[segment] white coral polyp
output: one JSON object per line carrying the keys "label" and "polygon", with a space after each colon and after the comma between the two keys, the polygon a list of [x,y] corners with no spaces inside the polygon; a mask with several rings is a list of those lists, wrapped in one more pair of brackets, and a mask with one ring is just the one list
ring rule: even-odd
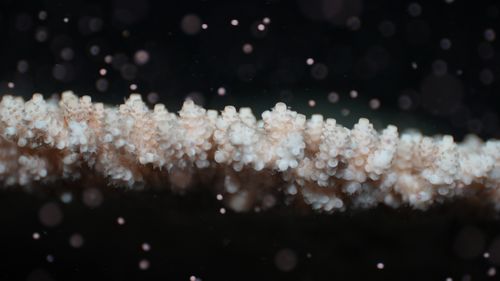
{"label": "white coral polyp", "polygon": [[47,183],[65,178],[76,179],[98,175],[116,185],[134,187],[146,184],[168,186],[183,190],[194,184],[208,184],[226,196],[228,205],[236,210],[247,210],[252,206],[262,208],[273,206],[278,194],[303,201],[314,209],[329,212],[345,209],[350,206],[367,207],[383,204],[393,207],[405,205],[421,208],[464,194],[481,197],[500,207],[500,140],[490,140],[485,143],[475,136],[470,136],[462,143],[454,143],[452,136],[426,137],[416,133],[406,133],[399,136],[396,126],[389,126],[379,134],[368,120],[363,118],[350,130],[316,113],[309,120],[303,115],[288,109],[284,103],[278,103],[272,110],[262,113],[262,120],[257,120],[249,108],[226,107],[220,114],[213,110],[205,110],[187,99],[178,115],[170,112],[160,103],[150,110],[138,94],[131,95],[120,107],[106,106],[100,103],[92,103],[89,96],[79,98],[71,92],[64,92],[60,101],[43,99],[42,95],[36,93],[29,102],[14,96],[3,96],[0,106],[0,180],[6,186],[33,186],[36,182]]}

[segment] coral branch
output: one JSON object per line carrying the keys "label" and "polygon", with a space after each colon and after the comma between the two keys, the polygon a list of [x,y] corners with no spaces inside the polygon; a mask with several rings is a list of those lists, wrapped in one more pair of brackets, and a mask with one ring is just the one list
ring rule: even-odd
{"label": "coral branch", "polygon": [[396,126],[389,126],[378,134],[367,119],[362,119],[350,130],[341,126],[333,119],[325,119],[320,115],[313,115],[311,119],[288,109],[284,103],[278,103],[272,110],[262,113],[262,120],[257,120],[249,108],[237,109],[229,105],[220,113],[199,107],[189,100],[185,102],[178,115],[170,112],[161,103],[150,110],[138,95],[131,95],[127,101],[118,107],[107,107],[100,103],[92,103],[89,96],[79,98],[70,92],[64,92],[60,101],[46,100],[36,93],[27,103],[20,97],[4,96],[0,104],[0,180],[6,186],[14,185],[29,186],[37,182],[46,183],[62,179],[80,180],[97,175],[113,184],[137,189],[146,184],[154,186],[169,186],[176,190],[183,190],[198,183],[207,183],[224,196],[229,206],[235,210],[244,210],[254,207],[270,207],[281,197],[286,201],[305,202],[314,209],[329,212],[345,209],[349,206],[368,207],[381,203],[394,207],[405,204],[422,209],[433,203],[463,195],[479,197],[500,207],[500,141],[492,140],[483,143],[478,137],[470,136],[462,143],[456,144],[451,136],[428,137],[415,133],[398,135]]}

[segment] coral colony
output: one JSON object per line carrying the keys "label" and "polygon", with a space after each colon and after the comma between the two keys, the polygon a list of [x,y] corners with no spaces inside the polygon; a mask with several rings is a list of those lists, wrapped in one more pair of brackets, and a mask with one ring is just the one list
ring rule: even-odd
{"label": "coral colony", "polygon": [[45,100],[37,93],[26,103],[21,97],[3,96],[0,106],[0,180],[7,186],[35,186],[59,180],[90,181],[104,181],[112,185],[138,189],[148,186],[169,187],[176,191],[182,192],[195,185],[210,188],[234,211],[243,211],[255,208],[269,208],[279,200],[296,205],[308,204],[314,210],[329,212],[354,207],[368,207],[383,204],[393,207],[404,205],[422,209],[434,203],[457,197],[479,198],[500,207],[500,140],[483,141],[473,135],[456,144],[451,136],[429,137],[414,132],[399,135],[396,127],[391,125],[378,133],[367,119],[361,119],[351,130],[319,115],[314,115],[309,119],[280,103],[262,114],[262,120],[257,120],[249,108],[226,107],[222,112],[201,108],[188,99],[178,114],[169,112],[163,104],[157,104],[151,111],[142,100],[140,95],[132,94],[123,105],[116,107],[91,102],[90,96],[78,97],[71,92],[64,92],[60,100]]}

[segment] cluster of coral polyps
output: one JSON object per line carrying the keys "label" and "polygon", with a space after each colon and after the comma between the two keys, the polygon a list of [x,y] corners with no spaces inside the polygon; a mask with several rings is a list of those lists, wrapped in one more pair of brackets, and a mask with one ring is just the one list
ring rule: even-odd
{"label": "cluster of coral polyps", "polygon": [[257,120],[249,108],[226,107],[222,112],[204,109],[187,100],[178,114],[171,113],[160,103],[151,111],[138,95],[132,95],[120,106],[106,106],[101,103],[92,103],[89,96],[78,97],[70,92],[64,92],[60,100],[45,100],[37,93],[28,102],[19,97],[3,96],[0,106],[0,180],[3,186],[30,186],[64,179],[80,181],[97,176],[113,185],[139,189],[145,185],[166,186],[175,190],[184,190],[195,185],[211,188],[224,199],[231,208],[238,211],[272,207],[278,199],[290,204],[306,203],[316,210],[331,212],[351,207],[370,207],[381,203],[394,207],[402,205],[424,208],[433,203],[459,196],[477,197],[500,206],[500,140],[483,142],[476,137],[469,137],[462,143],[456,144],[451,136],[427,137],[417,133],[399,134],[396,126],[390,126],[378,133],[367,119],[360,119],[353,129],[348,129],[336,123],[334,119],[325,119],[320,115],[313,115],[310,119],[289,109],[282,102],[262,114],[262,120]]}

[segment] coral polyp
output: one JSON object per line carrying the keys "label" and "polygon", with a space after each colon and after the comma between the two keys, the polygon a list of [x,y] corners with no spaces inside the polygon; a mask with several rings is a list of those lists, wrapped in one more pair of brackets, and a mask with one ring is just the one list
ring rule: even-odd
{"label": "coral polyp", "polygon": [[222,194],[229,207],[240,212],[256,206],[267,208],[273,206],[277,199],[290,197],[310,205],[313,209],[329,212],[355,207],[370,207],[381,203],[393,207],[408,205],[417,208],[425,208],[433,203],[465,195],[484,198],[486,202],[500,205],[500,140],[483,141],[476,136],[469,136],[461,143],[455,143],[451,136],[428,137],[415,132],[400,134],[395,126],[390,125],[379,133],[368,120],[363,118],[351,129],[345,128],[332,119],[316,114],[310,118],[291,110],[283,103],[278,103],[258,120],[249,109],[226,106],[223,111],[207,110],[187,99],[178,114],[169,112],[163,104],[157,104],[151,111],[138,95],[133,94],[121,106],[107,106],[101,103],[92,103],[90,96],[78,97],[71,92],[64,92],[60,100],[45,100],[37,93],[28,102],[19,97],[4,96],[0,104],[0,179],[5,186],[30,186],[64,179],[77,181],[97,177],[113,185],[139,189],[145,185],[168,186],[175,190],[184,190],[196,185],[211,186],[215,192]]}

